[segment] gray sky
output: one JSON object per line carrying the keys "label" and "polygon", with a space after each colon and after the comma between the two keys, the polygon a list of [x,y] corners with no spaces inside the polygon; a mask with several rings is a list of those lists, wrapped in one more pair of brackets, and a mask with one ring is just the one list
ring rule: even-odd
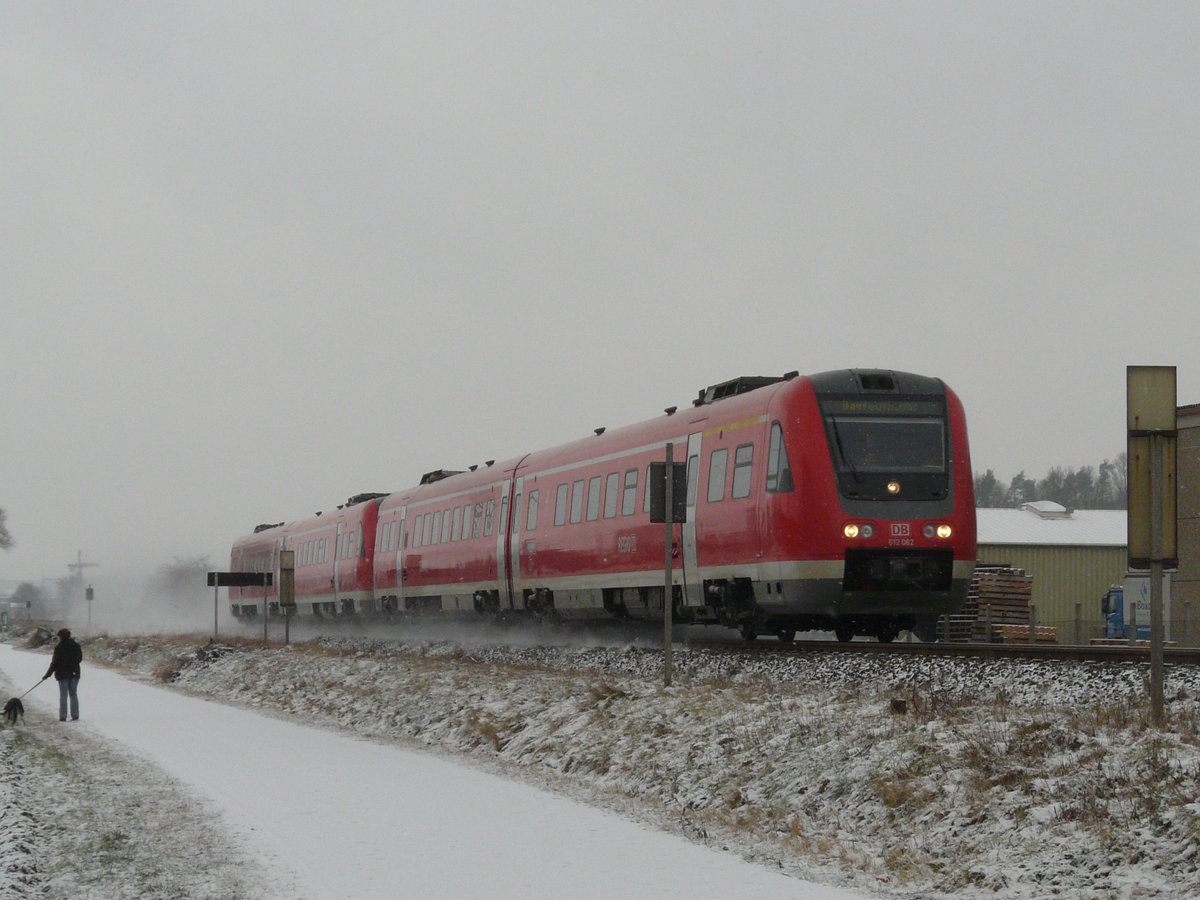
{"label": "gray sky", "polygon": [[860,366],[903,369],[942,377],[964,398],[976,469],[1041,477],[1051,466],[1096,464],[1123,450],[1126,364],[1177,364],[1180,403],[1200,402],[1200,6],[1189,3],[688,3],[183,4],[3,3],[0,55],[0,502],[18,546],[0,557],[0,579],[62,576],[78,549],[100,564],[92,579],[206,552],[221,568],[233,539],[258,523],[302,517],[360,491],[401,489],[426,471],[500,459],[650,417],[729,377]]}

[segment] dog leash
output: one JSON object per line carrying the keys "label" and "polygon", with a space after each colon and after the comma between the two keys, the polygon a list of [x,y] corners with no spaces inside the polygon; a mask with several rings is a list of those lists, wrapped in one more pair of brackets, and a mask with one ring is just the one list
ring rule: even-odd
{"label": "dog leash", "polygon": [[26,696],[47,679],[44,678],[40,680],[23,694],[17,699],[22,699]]}

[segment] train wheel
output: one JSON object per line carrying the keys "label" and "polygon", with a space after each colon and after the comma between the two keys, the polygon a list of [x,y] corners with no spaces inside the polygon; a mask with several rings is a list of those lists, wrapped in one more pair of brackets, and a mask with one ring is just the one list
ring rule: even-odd
{"label": "train wheel", "polygon": [[795,629],[781,629],[776,633],[781,642],[790,642],[794,641],[796,633]]}
{"label": "train wheel", "polygon": [[837,625],[835,628],[835,634],[838,641],[843,643],[850,642],[854,636],[854,631],[849,625]]}
{"label": "train wheel", "polygon": [[924,619],[917,622],[912,629],[913,634],[922,642],[931,643],[938,641],[937,619]]}
{"label": "train wheel", "polygon": [[757,627],[752,623],[745,623],[741,629],[741,633],[744,640],[749,641],[757,640],[756,639],[758,635]]}
{"label": "train wheel", "polygon": [[877,633],[877,638],[882,643],[890,643],[895,640],[899,633],[899,629],[895,626],[889,626],[882,627]]}

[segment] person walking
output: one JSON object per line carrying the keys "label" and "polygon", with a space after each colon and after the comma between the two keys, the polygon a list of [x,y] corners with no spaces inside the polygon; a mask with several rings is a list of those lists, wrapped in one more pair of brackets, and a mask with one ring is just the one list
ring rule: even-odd
{"label": "person walking", "polygon": [[68,713],[68,702],[71,720],[79,720],[79,711],[77,688],[80,677],[80,667],[82,659],[82,648],[72,637],[68,628],[61,628],[57,633],[60,639],[54,650],[50,665],[42,680],[46,680],[53,674],[58,682],[60,691],[60,721],[66,721]]}

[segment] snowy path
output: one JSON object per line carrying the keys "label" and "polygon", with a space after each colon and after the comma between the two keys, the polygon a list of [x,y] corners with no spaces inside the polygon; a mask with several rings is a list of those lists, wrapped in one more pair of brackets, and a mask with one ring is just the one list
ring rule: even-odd
{"label": "snowy path", "polygon": [[[39,727],[88,728],[145,758],[217,804],[245,845],[289,888],[274,888],[277,897],[334,898],[604,898],[608,897],[703,898],[741,897],[852,900],[862,895],[792,879],[610,814],[428,755],[297,724],[192,697],[124,677],[85,663],[80,689],[82,723],[43,722]],[[0,645],[0,667],[18,687],[35,684],[48,665],[48,656]],[[55,713],[58,691],[52,680],[29,695],[25,702]]]}

